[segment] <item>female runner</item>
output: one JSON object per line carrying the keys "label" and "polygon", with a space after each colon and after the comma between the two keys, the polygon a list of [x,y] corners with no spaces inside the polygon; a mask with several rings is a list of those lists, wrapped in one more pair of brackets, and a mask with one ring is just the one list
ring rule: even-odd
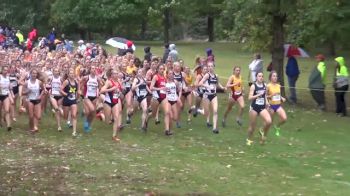
{"label": "female runner", "polygon": [[248,137],[246,141],[246,143],[249,147],[253,142],[253,134],[255,130],[256,126],[257,117],[259,116],[263,119],[264,123],[264,126],[262,130],[258,130],[261,136],[260,143],[264,144],[266,140],[266,136],[271,125],[271,117],[267,109],[268,105],[269,105],[267,100],[266,93],[266,85],[264,82],[263,73],[259,71],[256,75],[256,82],[255,82],[251,85],[248,98],[251,102],[251,104],[249,114],[249,118]]}
{"label": "female runner", "polygon": [[121,127],[122,109],[121,110],[122,106],[121,96],[123,88],[121,84],[123,75],[118,73],[114,68],[111,72],[111,76],[109,80],[106,81],[105,85],[101,88],[101,93],[107,93],[111,100],[111,105],[113,118],[114,122],[113,125],[113,129],[112,140],[116,142],[117,142],[121,141],[118,135]]}
{"label": "female runner", "polygon": [[50,102],[53,108],[54,113],[55,111],[55,116],[57,124],[57,129],[58,131],[62,131],[61,124],[61,116],[63,116],[62,102],[63,98],[60,91],[62,83],[62,81],[59,70],[57,67],[53,69],[53,75],[50,84],[51,89],[50,92]]}
{"label": "female runner", "polygon": [[38,79],[39,77],[39,73],[36,69],[32,69],[30,72],[29,81],[28,79],[23,87],[23,95],[27,95],[27,109],[29,120],[29,126],[31,133],[35,133],[39,131],[38,127],[39,121],[41,117],[41,98],[44,93],[46,93],[46,89],[44,87],[43,82]]}
{"label": "female runner", "polygon": [[229,79],[226,85],[226,88],[231,88],[231,93],[229,98],[229,102],[222,121],[222,126],[225,127],[226,125],[226,120],[227,116],[232,109],[233,105],[237,102],[239,106],[239,109],[238,114],[236,118],[236,121],[239,126],[242,126],[242,118],[244,106],[244,102],[243,93],[244,92],[241,74],[241,68],[236,66],[235,66],[233,70],[233,74]]}
{"label": "female runner", "polygon": [[73,68],[70,68],[68,72],[68,76],[61,86],[61,87],[60,91],[63,96],[63,100],[62,102],[64,113],[64,117],[67,121],[69,112],[72,124],[73,131],[71,136],[76,137],[77,135],[77,128],[76,130],[77,122],[77,114],[78,110],[77,106],[78,92],[80,92],[79,84],[75,76],[75,72]]}
{"label": "female runner", "polygon": [[281,87],[278,83],[278,79],[277,72],[275,71],[271,71],[269,78],[270,82],[267,86],[267,96],[270,106],[269,111],[272,119],[274,115],[276,112],[280,120],[278,124],[274,126],[276,136],[280,136],[280,127],[286,122],[287,118],[287,117],[286,113],[284,109],[281,105],[282,102],[285,102],[285,98],[281,96],[281,92],[280,91]]}
{"label": "female runner", "polygon": [[[214,71],[214,66],[213,62],[209,62],[208,65],[208,73],[205,74],[199,84],[199,85],[204,87],[207,89],[206,90],[204,94],[204,100],[205,116],[209,116],[208,112],[210,107],[211,106],[213,114],[213,133],[218,134],[219,132],[217,125],[218,115],[218,101],[216,91],[217,87],[219,87],[222,89],[226,89],[219,83],[218,78]],[[207,124],[208,126],[208,121]]]}

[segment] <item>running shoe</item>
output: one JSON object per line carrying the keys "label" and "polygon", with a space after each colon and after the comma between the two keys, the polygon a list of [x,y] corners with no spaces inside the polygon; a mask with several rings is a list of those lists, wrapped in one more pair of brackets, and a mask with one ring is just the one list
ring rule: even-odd
{"label": "running shoe", "polygon": [[128,114],[127,113],[126,124],[131,124],[131,116],[132,115]]}
{"label": "running shoe", "polygon": [[213,129],[213,133],[215,134],[219,134],[219,130],[217,129]]}
{"label": "running shoe", "polygon": [[72,135],[73,137],[77,137],[77,132],[73,132]]}
{"label": "running shoe", "polygon": [[120,142],[120,140],[117,136],[113,136],[112,139],[114,142]]}
{"label": "running shoe", "polygon": [[85,117],[83,124],[83,128],[85,133],[88,133],[89,131],[89,124],[86,118]]}
{"label": "running shoe", "polygon": [[275,134],[276,136],[280,136],[280,127],[274,126]]}
{"label": "running shoe", "polygon": [[198,113],[198,112],[197,108],[194,108],[193,113],[192,111],[193,117],[197,117]]}
{"label": "running shoe", "polygon": [[9,133],[12,129],[12,127],[7,127],[7,131],[9,131]]}
{"label": "running shoe", "polygon": [[57,130],[60,132],[62,132],[62,128],[60,127],[59,126]]}
{"label": "running shoe", "polygon": [[160,120],[156,120],[155,123],[156,125],[160,124]]}
{"label": "running shoe", "polygon": [[240,118],[236,118],[236,123],[240,126],[242,126],[242,119]]}
{"label": "running shoe", "polygon": [[206,124],[208,128],[212,127],[213,125],[209,122],[206,123]]}
{"label": "running shoe", "polygon": [[247,146],[251,146],[253,143],[253,141],[248,139],[246,139],[246,144]]}
{"label": "running shoe", "polygon": [[166,130],[165,133],[166,136],[170,136],[173,135],[173,132],[169,130]]}
{"label": "running shoe", "polygon": [[73,127],[70,121],[67,121],[67,126],[68,128],[72,128]]}
{"label": "running shoe", "polygon": [[222,127],[226,127],[226,123],[224,118],[222,121]]}

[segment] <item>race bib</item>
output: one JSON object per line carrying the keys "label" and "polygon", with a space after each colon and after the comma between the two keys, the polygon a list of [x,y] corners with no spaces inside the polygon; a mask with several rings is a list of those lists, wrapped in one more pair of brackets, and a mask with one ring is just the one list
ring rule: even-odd
{"label": "race bib", "polygon": [[257,105],[264,105],[265,103],[265,98],[257,98],[255,102]]}
{"label": "race bib", "polygon": [[237,95],[241,95],[243,93],[240,91],[235,91],[234,94]]}
{"label": "race bib", "polygon": [[75,100],[76,99],[76,95],[74,94],[70,94],[68,97],[69,100]]}
{"label": "race bib", "polygon": [[142,96],[146,96],[147,95],[147,91],[145,90],[143,90],[139,92],[139,95]]}
{"label": "race bib", "polygon": [[271,97],[273,98],[270,100],[275,101],[280,101],[281,100],[281,96],[278,94]]}
{"label": "race bib", "polygon": [[12,87],[14,87],[18,86],[18,82],[15,80],[10,82]]}

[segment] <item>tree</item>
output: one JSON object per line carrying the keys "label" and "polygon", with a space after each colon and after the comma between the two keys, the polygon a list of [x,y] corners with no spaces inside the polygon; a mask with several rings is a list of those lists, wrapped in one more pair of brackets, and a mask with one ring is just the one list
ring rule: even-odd
{"label": "tree", "polygon": [[177,0],[160,0],[162,1],[158,1],[150,6],[149,9],[149,14],[155,16],[160,16],[162,17],[163,25],[163,39],[164,43],[169,43],[170,39],[170,35],[171,21],[172,10],[177,7],[181,3]]}

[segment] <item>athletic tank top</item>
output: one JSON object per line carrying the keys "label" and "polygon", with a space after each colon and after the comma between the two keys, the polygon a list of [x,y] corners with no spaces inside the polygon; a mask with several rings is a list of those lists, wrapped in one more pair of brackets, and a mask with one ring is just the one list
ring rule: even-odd
{"label": "athletic tank top", "polygon": [[[161,74],[157,74],[157,81],[155,83],[155,87],[157,88],[161,88],[165,87],[166,81],[165,77],[160,75]],[[163,90],[158,90],[160,91],[156,91],[158,97],[156,98],[165,98],[166,96],[166,92]]]}
{"label": "athletic tank top", "polygon": [[57,78],[55,77],[52,78],[51,83],[51,95],[58,96],[60,96],[61,95],[60,90],[62,83],[61,78],[59,75]]}
{"label": "athletic tank top", "polygon": [[[197,91],[198,93],[203,94],[205,91],[205,87],[199,86],[198,88],[197,86]],[[199,81],[201,81],[203,77],[203,74],[200,74],[201,78]]]}
{"label": "athletic tank top", "polygon": [[138,79],[137,85],[141,83],[142,83],[141,85],[136,88],[135,93],[136,91],[136,96],[139,97],[144,97],[148,94],[146,81],[143,79],[136,78]]}
{"label": "athletic tank top", "polygon": [[175,82],[167,82],[165,86],[166,86],[167,90],[166,92],[166,96],[168,101],[177,101],[178,97],[177,92],[177,88]]}
{"label": "athletic tank top", "polygon": [[123,86],[126,88],[131,88],[131,84],[132,86],[131,82],[131,78],[129,74],[122,72],[123,74],[123,79],[124,83],[123,81]]}
{"label": "athletic tank top", "polygon": [[256,107],[263,107],[261,106],[265,107],[266,103],[265,102],[266,86],[264,82],[261,86],[257,85],[257,83],[254,83],[255,89],[253,95],[254,96],[258,94],[262,93],[264,94],[252,101],[252,107],[258,106]]}
{"label": "athletic tank top", "polygon": [[16,74],[14,72],[13,74],[9,74],[9,78],[11,85],[12,88],[18,87],[18,79]]}
{"label": "athletic tank top", "polygon": [[241,76],[237,77],[234,75],[232,75],[231,78],[232,83],[230,84],[236,83],[236,85],[232,87],[231,88],[233,94],[238,95],[242,94],[242,80]]}
{"label": "athletic tank top", "polygon": [[29,89],[28,98],[30,100],[39,100],[40,92],[40,84],[38,79],[37,78],[33,84],[30,80],[28,80],[27,85],[28,91]]}
{"label": "athletic tank top", "polygon": [[85,85],[85,97],[96,97],[98,92],[98,83],[97,76],[92,77],[92,75],[91,77],[89,74],[88,79]]}
{"label": "athletic tank top", "polygon": [[215,74],[213,75],[209,73],[208,73],[209,75],[209,79],[208,77],[207,83],[209,87],[209,88],[206,89],[206,93],[209,94],[216,94],[216,88],[218,83],[218,79],[216,75]]}
{"label": "athletic tank top", "polygon": [[[267,86],[267,95],[273,95],[272,97],[269,98],[269,103],[272,105],[277,105],[281,104],[281,101],[280,84],[275,84],[269,83]],[[274,95],[272,94],[276,94]]]}
{"label": "athletic tank top", "polygon": [[72,83],[68,80],[68,83],[64,89],[64,92],[67,93],[67,99],[71,100],[72,101],[76,100],[77,98],[77,83],[74,79],[74,84],[70,84]]}
{"label": "athletic tank top", "polygon": [[117,104],[119,100],[121,94],[122,88],[119,82],[115,82],[111,79],[110,81],[112,85],[111,89],[112,88],[116,86],[117,86],[118,90],[113,91],[109,92],[108,93],[112,103],[115,104]]}
{"label": "athletic tank top", "polygon": [[3,75],[0,75],[0,86],[1,90],[0,94],[3,96],[5,96],[9,94],[10,86],[10,80],[8,76],[4,77]]}

